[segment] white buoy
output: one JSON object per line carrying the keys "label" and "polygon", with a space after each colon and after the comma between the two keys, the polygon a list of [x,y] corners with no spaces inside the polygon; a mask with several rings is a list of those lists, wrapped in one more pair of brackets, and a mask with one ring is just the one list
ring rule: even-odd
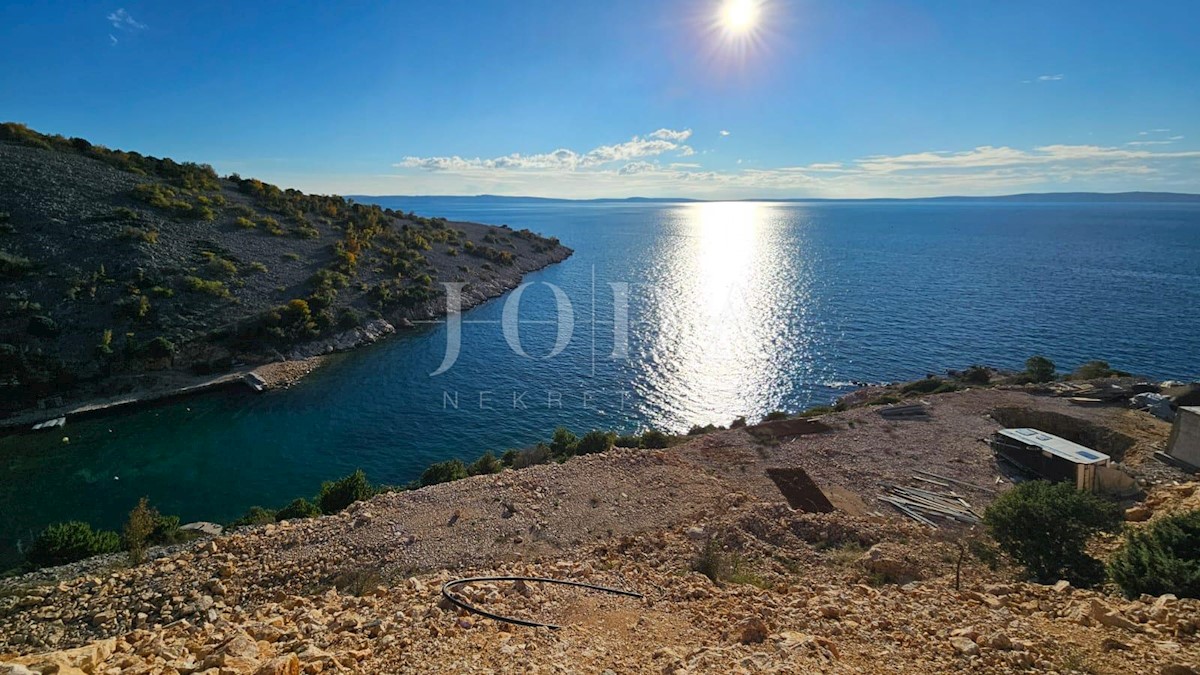
{"label": "white buoy", "polygon": [[64,436],[62,439],[62,443],[66,444],[69,443],[69,437]]}

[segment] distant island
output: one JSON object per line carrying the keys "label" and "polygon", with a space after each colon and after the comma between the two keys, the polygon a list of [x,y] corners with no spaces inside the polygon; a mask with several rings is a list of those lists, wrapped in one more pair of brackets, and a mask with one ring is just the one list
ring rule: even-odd
{"label": "distant island", "polygon": [[572,252],[557,241],[530,232],[407,214],[335,196],[310,195],[236,175],[220,177],[210,166],[108,149],[79,138],[45,135],[15,123],[0,123],[0,283],[4,298],[0,315],[0,418],[39,409],[43,417],[75,402],[115,396],[134,397],[184,389],[213,376],[253,365],[327,353],[375,340],[409,321],[444,314],[444,281],[465,282],[463,302],[470,306],[517,286],[523,274],[564,259]]}
{"label": "distant island", "polygon": [[394,199],[435,200],[442,202],[486,200],[493,201],[563,203],[701,203],[718,201],[795,203],[816,202],[872,203],[877,202],[895,203],[900,202],[1017,202],[1046,203],[1050,202],[1073,203],[1089,202],[1104,203],[1128,202],[1133,203],[1200,203],[1200,194],[1185,193],[1132,191],[1115,193],[1079,192],[1026,193],[992,196],[945,196],[910,198],[818,198],[812,197],[790,198],[758,198],[725,200],[688,198],[656,197],[638,197],[575,199],[529,196],[514,196],[483,194],[471,195],[352,195],[356,199],[370,200],[384,198]]}

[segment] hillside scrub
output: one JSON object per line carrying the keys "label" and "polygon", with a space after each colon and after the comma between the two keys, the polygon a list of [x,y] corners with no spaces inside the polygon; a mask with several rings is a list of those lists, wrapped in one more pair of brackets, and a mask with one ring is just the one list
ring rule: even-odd
{"label": "hillside scrub", "polygon": [[26,553],[26,560],[32,567],[46,567],[66,564],[94,556],[117,552],[121,549],[121,538],[116,532],[93,530],[90,524],[79,521],[70,521],[50,525],[37,536]]}
{"label": "hillside scrub", "polygon": [[1087,587],[1104,581],[1104,564],[1087,554],[1086,547],[1095,534],[1118,531],[1122,523],[1120,512],[1115,505],[1089,493],[1079,491],[1070,483],[1051,483],[1044,481],[1028,481],[1018,485],[999,496],[984,512],[985,526],[1002,551],[1025,568],[1030,577],[1040,583],[1052,583],[1060,579],[1066,579],[1076,586]]}
{"label": "hillside scrub", "polygon": [[1200,510],[1162,517],[1144,527],[1127,531],[1123,547],[1112,558],[1109,565],[1110,575],[1128,597],[1133,598],[1143,594],[1158,596],[1169,593],[1179,597],[1200,598]]}

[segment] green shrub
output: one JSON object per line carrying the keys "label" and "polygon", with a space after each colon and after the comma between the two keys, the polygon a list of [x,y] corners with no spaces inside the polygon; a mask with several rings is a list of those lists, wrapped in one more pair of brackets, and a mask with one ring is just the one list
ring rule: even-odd
{"label": "green shrub", "polygon": [[304,498],[297,498],[275,514],[275,519],[279,521],[291,519],[312,518],[320,516],[322,512],[320,508],[315,504]]}
{"label": "green shrub", "polygon": [[551,442],[549,445],[550,451],[556,456],[567,456],[575,454],[579,440],[577,436],[569,430],[564,427],[559,427],[555,429]]}
{"label": "green shrub", "polygon": [[120,237],[125,239],[145,242],[151,244],[157,243],[159,235],[158,231],[131,226],[126,226],[121,230]]}
{"label": "green shrub", "polygon": [[978,365],[971,365],[962,375],[962,380],[970,384],[985,385],[990,383],[991,376],[989,370],[985,367]]}
{"label": "green shrub", "polygon": [[452,459],[447,461],[431,464],[422,474],[419,480],[421,487],[459,480],[468,476],[467,469],[459,459]]}
{"label": "green shrub", "polygon": [[240,216],[235,219],[234,223],[237,227],[245,229],[253,229],[256,227],[256,223],[250,219],[244,216]]}
{"label": "green shrub", "polygon": [[469,475],[482,475],[498,473],[503,470],[503,466],[499,460],[495,458],[492,452],[489,450],[470,465],[467,469]]}
{"label": "green shrub", "polygon": [[281,259],[289,261],[300,261],[301,257],[298,253],[292,252],[286,252],[281,255]]}
{"label": "green shrub", "polygon": [[87,523],[78,520],[50,525],[36,537],[26,554],[27,562],[36,567],[57,566],[99,555],[117,552],[121,549],[121,538],[116,532],[95,530]]}
{"label": "green shrub", "polygon": [[616,438],[613,443],[614,447],[629,448],[640,448],[642,441],[641,436],[634,434],[630,435],[621,435]]}
{"label": "green shrub", "polygon": [[229,260],[217,257],[212,257],[205,266],[206,271],[210,276],[220,278],[229,278],[236,277],[238,273],[236,264]]}
{"label": "green shrub", "polygon": [[1077,586],[1090,586],[1104,580],[1103,564],[1086,553],[1086,547],[1091,538],[1098,533],[1118,531],[1122,523],[1120,511],[1112,504],[1092,494],[1076,490],[1074,485],[1066,482],[1053,484],[1045,481],[1029,481],[1016,486],[998,497],[985,511],[984,522],[989,533],[1004,552],[1024,567],[1032,578],[1042,583],[1050,583],[1060,579],[1067,579]]}
{"label": "green shrub", "polygon": [[669,441],[669,437],[664,433],[658,430],[650,429],[643,433],[641,447],[647,449],[658,449],[667,448]]}
{"label": "green shrub", "polygon": [[111,213],[109,219],[117,221],[128,220],[140,220],[140,214],[136,211],[127,207],[116,207]]}
{"label": "green shrub", "polygon": [[322,484],[320,491],[315,501],[317,505],[324,514],[331,514],[339,512],[354,502],[366,499],[372,496],[374,492],[363,471],[360,469],[347,476],[336,481],[327,481]]}
{"label": "green shrub", "polygon": [[1123,546],[1110,561],[1109,570],[1112,578],[1130,599],[1145,594],[1157,596],[1170,593],[1180,597],[1200,598],[1200,510],[1164,517],[1144,527],[1128,531]]}
{"label": "green shrub", "polygon": [[128,551],[130,563],[135,566],[145,561],[149,540],[155,529],[159,515],[157,511],[149,506],[148,499],[144,496],[129,514],[123,529],[125,547]]}
{"label": "green shrub", "polygon": [[544,464],[551,460],[552,454],[550,447],[542,443],[540,443],[531,448],[519,451],[512,459],[511,466],[515,469],[520,469],[535,465]]}
{"label": "green shrub", "polygon": [[768,413],[763,419],[763,421],[774,421],[787,419],[789,417],[788,413],[784,411],[776,410]]}
{"label": "green shrub", "polygon": [[921,380],[914,381],[906,384],[901,387],[901,392],[905,394],[916,393],[932,393],[944,384],[944,381],[932,375]]}
{"label": "green shrub", "polygon": [[1081,365],[1070,375],[1069,379],[1076,380],[1083,380],[1098,379],[1116,377],[1128,377],[1130,373],[1111,368],[1107,362],[1100,360],[1092,360]]}
{"label": "green shrub", "polygon": [[143,348],[143,353],[149,357],[158,359],[171,357],[176,351],[176,345],[168,339],[160,336],[155,338],[146,344]]}
{"label": "green shrub", "polygon": [[174,290],[168,287],[160,286],[151,287],[148,292],[156,297],[169,298],[174,297]]}
{"label": "green shrub", "polygon": [[206,280],[193,276],[186,276],[184,279],[184,285],[186,289],[192,292],[210,295],[220,298],[227,299],[231,297],[229,289],[223,282],[215,280],[211,281]]}
{"label": "green shrub", "polygon": [[269,271],[267,266],[261,262],[256,261],[250,263],[248,267],[249,270],[254,273],[263,274],[267,273]]}
{"label": "green shrub", "polygon": [[115,303],[115,311],[117,316],[135,319],[141,319],[146,317],[149,313],[151,309],[151,304],[148,298],[143,295],[137,295],[128,297],[122,298]]}
{"label": "green shrub", "polygon": [[1056,368],[1055,364],[1050,360],[1042,356],[1038,355],[1030,358],[1025,362],[1025,377],[1029,382],[1038,383],[1049,382],[1055,378]]}
{"label": "green shrub", "polygon": [[582,455],[606,452],[611,449],[616,438],[616,434],[612,432],[606,432],[598,430],[593,430],[588,432],[580,439],[576,445],[576,454]]}
{"label": "green shrub", "polygon": [[95,348],[96,356],[103,357],[111,355],[113,352],[111,344],[113,336],[113,331],[110,329],[106,329],[102,332],[102,336]]}
{"label": "green shrub", "polygon": [[276,236],[280,236],[284,234],[284,230],[277,220],[272,217],[267,216],[259,219],[258,223],[271,234]]}
{"label": "green shrub", "polygon": [[0,249],[0,277],[13,279],[22,277],[34,268],[32,264],[28,259]]}
{"label": "green shrub", "polygon": [[276,522],[275,517],[275,511],[258,506],[252,506],[240,517],[228,524],[230,528],[249,526],[262,525]]}

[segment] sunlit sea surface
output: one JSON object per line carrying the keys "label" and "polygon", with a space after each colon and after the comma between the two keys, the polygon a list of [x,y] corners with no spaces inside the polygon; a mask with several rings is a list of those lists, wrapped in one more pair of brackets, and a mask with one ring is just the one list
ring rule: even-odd
{"label": "sunlit sea surface", "polygon": [[[504,297],[465,313],[460,356],[447,372],[431,377],[446,357],[447,327],[435,324],[339,358],[294,389],[265,395],[226,393],[94,420],[72,421],[60,432],[0,438],[0,558],[49,522],[77,518],[115,529],[140,495],[186,520],[230,520],[255,503],[274,507],[316,491],[321,481],[361,468],[377,483],[407,483],[431,462],[527,445],[548,437],[555,427],[672,430],[829,402],[856,382],[906,379],[978,362],[1017,368],[1029,354],[1043,353],[1067,369],[1091,358],[1106,358],[1116,367],[1161,378],[1200,379],[1200,206],[1156,204],[1021,204],[1000,202],[818,203],[567,203],[478,199],[386,198],[379,203],[420,213],[527,228],[562,239],[576,254],[563,263],[531,275],[516,312],[520,355],[501,334]],[[570,339],[560,353],[545,359],[563,333]]]}

